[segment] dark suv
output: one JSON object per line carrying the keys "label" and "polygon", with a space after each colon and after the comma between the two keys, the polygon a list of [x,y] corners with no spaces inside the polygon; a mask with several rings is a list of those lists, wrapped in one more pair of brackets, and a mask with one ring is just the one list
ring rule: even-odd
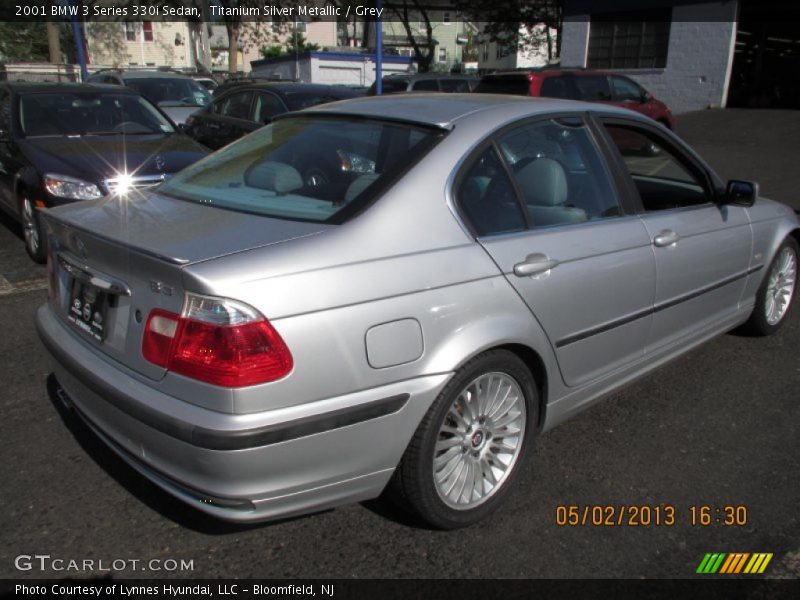
{"label": "dark suv", "polygon": [[628,77],[612,72],[582,69],[557,69],[545,68],[533,70],[522,70],[489,74],[484,76],[474,91],[478,93],[489,93],[521,95],[570,99],[611,104],[633,110],[652,118],[670,129],[674,128],[674,119],[669,108],[637,83]]}
{"label": "dark suv", "polygon": [[214,150],[218,149],[251,132],[271,122],[273,118],[286,112],[295,111],[330,102],[357,97],[358,93],[344,86],[336,86],[287,82],[274,82],[270,83],[240,83],[215,96],[213,102],[204,109],[194,113],[185,122],[184,131],[199,142]]}
{"label": "dark suv", "polygon": [[211,101],[212,97],[205,87],[195,80],[176,71],[162,70],[100,70],[88,79],[88,83],[95,83],[127,86],[135,90],[160,108],[177,124],[183,124],[190,114],[208,105]]}

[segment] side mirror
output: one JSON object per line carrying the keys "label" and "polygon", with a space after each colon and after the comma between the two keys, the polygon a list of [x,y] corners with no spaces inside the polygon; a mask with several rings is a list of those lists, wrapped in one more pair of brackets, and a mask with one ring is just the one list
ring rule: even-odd
{"label": "side mirror", "polygon": [[649,102],[653,97],[651,93],[650,92],[645,90],[642,94],[640,100],[642,104]]}
{"label": "side mirror", "polygon": [[2,129],[0,129],[0,143],[7,143],[11,141],[11,137],[10,133],[6,130]]}
{"label": "side mirror", "polygon": [[749,207],[753,205],[758,197],[759,193],[759,185],[755,182],[739,180],[730,180],[727,184],[723,201],[724,203],[739,206]]}
{"label": "side mirror", "polygon": [[190,127],[188,126],[184,123],[178,123],[176,127],[178,132],[187,135],[190,133]]}

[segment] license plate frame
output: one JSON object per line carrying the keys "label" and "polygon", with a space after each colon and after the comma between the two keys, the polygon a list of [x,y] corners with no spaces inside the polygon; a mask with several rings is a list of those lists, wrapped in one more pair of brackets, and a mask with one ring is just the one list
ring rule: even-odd
{"label": "license plate frame", "polygon": [[72,282],[67,313],[67,319],[77,329],[101,344],[106,338],[106,325],[109,303],[109,296],[106,292],[91,284],[75,278]]}

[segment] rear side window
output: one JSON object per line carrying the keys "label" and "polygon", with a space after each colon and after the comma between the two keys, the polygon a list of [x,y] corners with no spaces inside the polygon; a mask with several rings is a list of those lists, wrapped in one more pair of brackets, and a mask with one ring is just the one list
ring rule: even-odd
{"label": "rear side window", "polygon": [[612,98],[609,84],[607,76],[575,76],[574,81],[580,95],[579,99],[586,101],[610,101]]}
{"label": "rear side window", "polygon": [[[408,87],[408,81],[404,79],[384,79],[382,82],[382,93],[386,94],[406,92]],[[374,83],[371,92],[374,93]]]}
{"label": "rear side window", "polygon": [[540,95],[546,97],[569,99],[579,99],[574,82],[562,76],[552,76],[544,79],[541,86]]}
{"label": "rear side window", "polygon": [[541,227],[577,223],[618,216],[622,212],[605,166],[587,129],[581,119],[570,119],[567,123],[555,120],[541,121],[522,126],[502,136],[499,140],[498,145],[514,176],[530,221],[534,227]]}
{"label": "rear side window", "polygon": [[445,133],[437,129],[373,120],[306,116],[280,119],[180,172],[160,187],[160,192],[180,199],[237,211],[295,220],[340,223],[362,208],[382,189],[389,185],[407,168],[423,157]]}
{"label": "rear side window", "polygon": [[529,91],[530,83],[526,75],[520,74],[521,75],[499,76],[485,76],[478,84],[474,91],[476,93],[511,94],[512,95],[528,95]]}
{"label": "rear side window", "polygon": [[511,181],[495,150],[492,146],[477,158],[464,177],[458,190],[458,203],[478,236],[482,236],[524,230],[527,225]]}
{"label": "rear side window", "polygon": [[468,80],[460,79],[442,79],[440,81],[441,91],[451,93],[470,93],[470,88]]}
{"label": "rear side window", "polygon": [[412,91],[439,91],[438,81],[434,79],[428,79],[415,82],[412,87]]}
{"label": "rear side window", "polygon": [[482,236],[558,225],[570,225],[619,216],[622,211],[604,162],[582,119],[571,118],[567,120],[547,120],[523,124],[500,135],[493,147],[483,152],[462,178],[457,193],[459,206],[477,234]]}

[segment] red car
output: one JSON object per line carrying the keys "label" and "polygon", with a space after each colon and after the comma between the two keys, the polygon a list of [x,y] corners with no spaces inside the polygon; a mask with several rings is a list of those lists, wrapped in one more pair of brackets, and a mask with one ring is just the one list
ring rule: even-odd
{"label": "red car", "polygon": [[577,69],[559,69],[545,68],[541,69],[493,73],[483,77],[474,91],[478,93],[508,94],[571,99],[610,104],[630,109],[645,115],[659,122],[671,130],[674,126],[674,119],[669,108],[637,83],[628,77],[611,72],[595,70]]}

